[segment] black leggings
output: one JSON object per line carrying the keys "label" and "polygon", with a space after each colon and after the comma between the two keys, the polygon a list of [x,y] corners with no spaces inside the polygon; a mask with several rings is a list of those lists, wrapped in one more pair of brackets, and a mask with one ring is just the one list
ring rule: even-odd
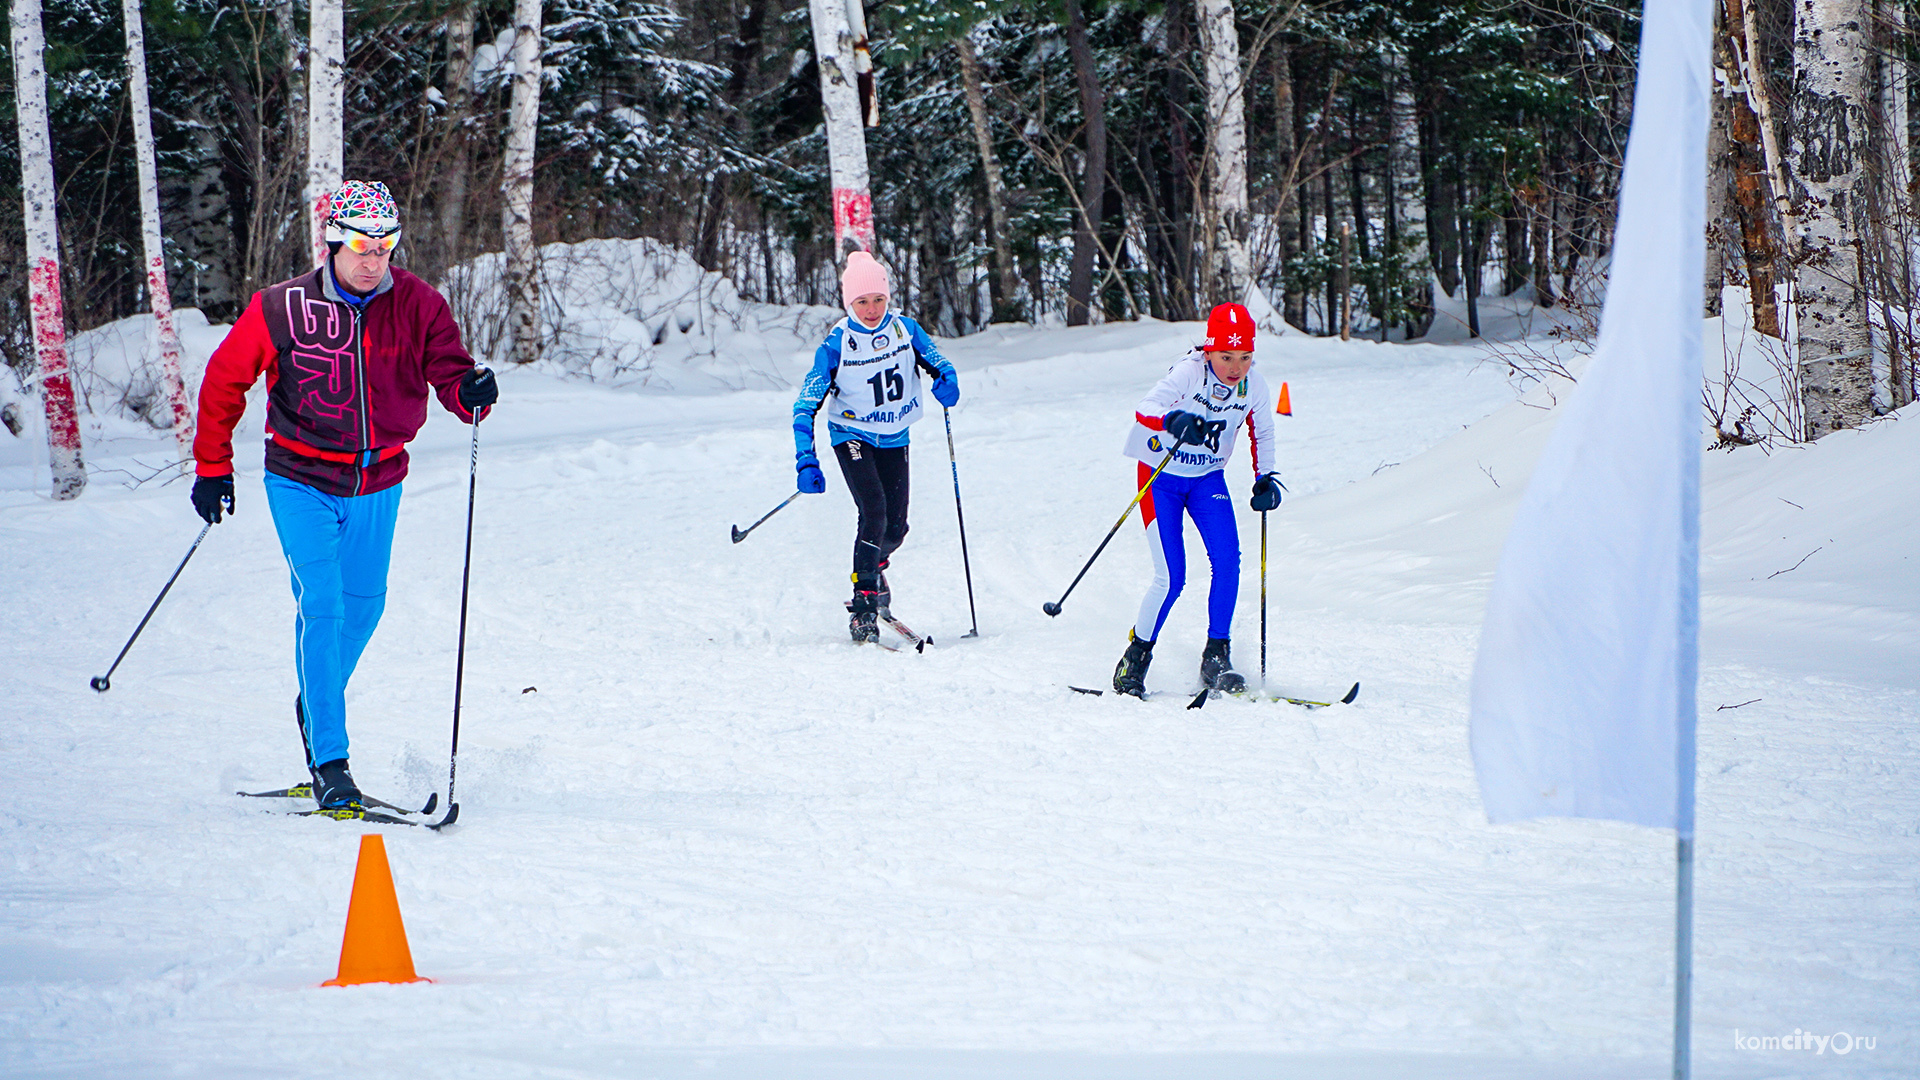
{"label": "black leggings", "polygon": [[856,440],[838,444],[833,449],[858,510],[858,522],[853,561],[853,573],[870,578],[878,573],[880,565],[899,547],[908,531],[907,521],[909,490],[908,447],[880,448]]}

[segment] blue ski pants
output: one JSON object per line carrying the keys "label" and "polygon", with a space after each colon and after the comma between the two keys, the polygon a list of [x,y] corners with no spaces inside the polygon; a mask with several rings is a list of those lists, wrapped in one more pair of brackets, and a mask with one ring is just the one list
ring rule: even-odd
{"label": "blue ski pants", "polygon": [[[1240,555],[1236,520],[1222,470],[1192,477],[1161,473],[1140,505],[1155,569],[1155,578],[1138,612],[1134,633],[1142,641],[1154,641],[1184,587],[1186,572],[1183,517],[1192,517],[1212,565],[1208,615],[1208,635],[1212,638],[1229,638],[1239,584]],[[1138,475],[1143,484],[1153,470],[1143,463]]]}
{"label": "blue ski pants", "polygon": [[344,694],[348,682],[384,610],[391,550],[402,486],[356,497],[333,496],[303,483],[269,473],[264,478],[269,507],[289,569],[297,608],[295,624],[295,664],[305,720],[309,766],[348,757]]}

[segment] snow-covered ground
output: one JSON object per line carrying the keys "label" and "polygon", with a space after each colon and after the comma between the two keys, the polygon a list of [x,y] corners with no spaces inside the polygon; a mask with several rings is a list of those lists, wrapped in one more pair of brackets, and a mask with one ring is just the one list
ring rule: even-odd
{"label": "snow-covered ground", "polygon": [[[1364,683],[1357,704],[1318,711],[1224,699],[1192,712],[1178,693],[1143,703],[1069,691],[1106,684],[1145,584],[1147,550],[1132,520],[1054,620],[1043,615],[1127,503],[1134,469],[1118,452],[1134,401],[1199,331],[1152,323],[1063,330],[998,329],[950,344],[966,397],[952,416],[982,638],[962,641],[969,622],[940,417],[917,427],[913,532],[890,573],[899,614],[938,642],[922,656],[851,647],[844,626],[853,509],[837,475],[735,547],[727,538],[793,490],[787,389],[683,395],[509,370],[498,416],[484,425],[456,828],[383,830],[422,985],[320,989],[336,961],[361,827],[290,817],[230,794],[299,780],[288,588],[251,449],[242,449],[238,516],[214,529],[103,696],[89,691],[198,531],[183,482],[131,484],[168,458],[169,438],[116,420],[94,425],[92,487],[74,504],[47,502],[38,436],[0,440],[0,671],[0,1075],[26,1077],[345,1075],[372,1077],[1652,1077],[1665,1075],[1671,1012],[1672,836],[1584,820],[1487,826],[1467,755],[1466,690],[1484,594],[1507,520],[1552,417],[1468,348],[1263,339],[1262,370],[1289,383],[1295,416],[1279,420],[1289,500],[1269,520],[1268,673],[1274,687],[1314,696]],[[1909,415],[1800,449],[1707,456],[1694,1055],[1702,1077],[1920,1074],[1920,424]],[[414,446],[385,620],[349,694],[356,777],[375,794],[410,803],[445,785],[467,463],[467,428],[436,414]],[[1149,686],[1183,692],[1195,684],[1204,603],[1193,589],[1164,633]],[[1234,464],[1245,559],[1234,656],[1258,681],[1259,527]],[[1876,1040],[1849,1053],[1735,1049],[1735,1038],[1802,1032]],[[795,377],[806,356],[771,353],[759,369]],[[217,327],[188,334],[203,361]],[[258,447],[257,405],[238,444]]]}

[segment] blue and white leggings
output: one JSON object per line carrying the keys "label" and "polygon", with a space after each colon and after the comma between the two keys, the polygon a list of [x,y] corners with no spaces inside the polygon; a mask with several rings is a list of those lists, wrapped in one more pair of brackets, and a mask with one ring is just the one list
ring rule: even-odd
{"label": "blue and white leggings", "polygon": [[303,483],[269,473],[264,478],[269,507],[290,571],[297,608],[295,627],[295,661],[306,729],[309,766],[349,757],[343,692],[384,610],[390,554],[401,493],[399,484],[369,495],[346,497],[331,495]]}
{"label": "blue and white leggings", "polygon": [[[1240,558],[1237,525],[1222,471],[1191,477],[1161,473],[1140,505],[1155,569],[1154,581],[1142,603],[1135,626],[1135,636],[1142,641],[1154,641],[1185,585],[1186,565],[1183,531],[1183,514],[1193,519],[1209,558],[1212,570],[1209,597],[1208,635],[1212,638],[1229,638],[1238,591]],[[1143,463],[1139,466],[1139,482],[1145,484],[1153,469]]]}

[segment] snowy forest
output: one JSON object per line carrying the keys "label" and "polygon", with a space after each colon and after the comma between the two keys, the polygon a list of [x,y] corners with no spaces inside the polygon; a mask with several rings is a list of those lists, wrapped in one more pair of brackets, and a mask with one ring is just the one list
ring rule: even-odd
{"label": "snowy forest", "polygon": [[[877,254],[894,268],[902,302],[939,335],[966,335],[998,320],[1060,323],[1197,318],[1216,302],[1259,294],[1286,323],[1309,333],[1419,339],[1434,320],[1434,289],[1464,300],[1468,334],[1480,335],[1479,298],[1520,295],[1539,308],[1572,306],[1574,334],[1595,322],[1632,100],[1638,6],[1577,0],[1287,0],[1017,3],[904,0],[867,8],[861,83]],[[1707,394],[1710,418],[1730,445],[1778,432],[1809,439],[1911,401],[1914,279],[1906,0],[1723,0],[1718,15],[1706,316],[1719,313],[1723,285],[1754,289],[1753,330],[1774,340],[1789,392]],[[735,1],[555,0],[537,5],[540,71],[528,245],[611,237],[655,237],[767,303],[832,303],[837,270],[822,81],[806,4]],[[229,322],[253,291],[311,265],[305,225],[311,11],[296,0],[159,0],[142,9],[161,227],[173,303]],[[386,180],[408,224],[400,262],[434,282],[461,261],[502,248],[515,64],[513,3],[349,3],[342,20],[344,174]],[[79,331],[147,310],[135,134],[122,11],[104,0],[55,0],[44,5],[45,63],[66,329]],[[0,351],[23,380],[34,370],[21,200],[0,202]],[[21,185],[18,130],[0,124],[0,187]]]}

